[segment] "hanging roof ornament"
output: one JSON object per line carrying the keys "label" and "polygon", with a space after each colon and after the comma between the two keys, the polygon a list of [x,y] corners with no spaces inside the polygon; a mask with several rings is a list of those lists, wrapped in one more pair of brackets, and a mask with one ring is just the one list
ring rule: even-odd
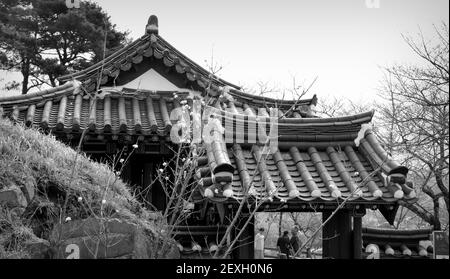
{"label": "hanging roof ornament", "polygon": [[373,129],[373,125],[371,121],[370,123],[365,123],[361,125],[361,128],[359,132],[358,131],[358,136],[354,140],[356,146],[359,147],[361,139],[363,139],[367,130],[371,130]]}

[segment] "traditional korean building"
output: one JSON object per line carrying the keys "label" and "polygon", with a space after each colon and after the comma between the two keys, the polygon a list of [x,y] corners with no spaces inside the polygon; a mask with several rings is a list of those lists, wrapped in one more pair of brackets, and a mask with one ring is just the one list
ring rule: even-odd
{"label": "traditional korean building", "polygon": [[[196,159],[198,194],[191,200],[196,209],[213,208],[222,216],[232,216],[247,191],[253,200],[269,195],[274,196],[263,203],[258,211],[322,212],[325,221],[345,199],[345,204],[323,228],[323,257],[342,258],[362,258],[362,218],[367,210],[379,210],[391,224],[394,220],[400,201],[415,202],[415,193],[407,179],[407,169],[388,156],[372,131],[367,128],[373,117],[374,111],[337,118],[320,118],[313,113],[318,98],[295,100],[281,100],[252,95],[244,92],[238,86],[216,77],[184,55],[159,35],[157,17],[151,16],[143,36],[96,64],[82,71],[60,78],[60,86],[31,94],[0,98],[0,114],[15,121],[39,128],[71,146],[77,146],[83,132],[82,151],[97,159],[104,159],[122,149],[129,150],[138,142],[138,147],[121,177],[133,185],[147,185],[164,159],[174,155],[170,147],[175,145],[170,138],[171,128],[180,120],[171,118],[171,112],[186,101],[192,108],[195,100],[203,101],[204,106],[215,108],[223,127],[230,126],[212,142],[198,144],[206,153]],[[183,235],[202,238],[209,237],[209,242],[215,242],[218,234],[223,234],[229,218],[220,218],[219,230],[207,223],[206,214],[202,214],[198,222],[187,227],[180,227],[177,236],[185,256],[211,249],[200,245],[191,247]],[[278,146],[267,154],[263,152],[264,145],[254,139],[259,136],[250,127],[258,127],[258,120],[269,121],[276,117]],[[236,258],[252,258],[254,228],[251,221],[241,236],[241,241],[232,256]],[[164,209],[166,205],[164,190],[155,186],[146,198],[159,209]],[[251,209],[250,205],[243,213],[243,219]],[[234,234],[241,229],[236,227]]]}

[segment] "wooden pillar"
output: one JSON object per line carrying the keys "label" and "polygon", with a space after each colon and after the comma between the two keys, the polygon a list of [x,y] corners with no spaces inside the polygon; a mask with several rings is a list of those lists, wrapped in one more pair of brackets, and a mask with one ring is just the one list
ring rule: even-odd
{"label": "wooden pillar", "polygon": [[[125,167],[123,168],[121,173],[120,176],[124,182],[131,184],[133,184],[132,177],[132,166],[134,165],[134,161],[133,158],[130,158],[130,159]],[[120,166],[118,166],[118,169],[120,169]]]}
{"label": "wooden pillar", "polygon": [[[239,259],[254,259],[254,217],[252,217],[253,220],[251,220],[244,230],[244,231],[239,238],[235,246],[236,252],[234,256]],[[235,235],[237,235],[241,230],[248,217],[246,215],[241,221],[237,228],[236,227]]]}
{"label": "wooden pillar", "polygon": [[154,164],[153,162],[145,162],[143,168],[143,184],[141,185],[146,192],[145,198],[147,202],[151,203],[153,202],[152,197],[152,186],[150,186],[152,181],[152,179],[154,176],[153,170],[155,169]]}
{"label": "wooden pillar", "polygon": [[138,192],[141,193],[138,198],[141,202],[145,201],[151,203],[158,210],[165,210],[167,196],[159,181],[154,182],[150,189],[148,188],[154,178],[156,168],[161,162],[160,156],[154,155],[148,155],[144,156],[139,154],[134,154],[129,160],[122,172],[122,177],[125,181],[138,188]]}
{"label": "wooden pillar", "polygon": [[[156,180],[152,186],[151,191],[151,196],[152,204],[157,210],[162,211],[166,209],[166,206],[168,202],[169,197],[168,197],[163,185],[158,181],[160,180]],[[163,160],[160,156],[156,156],[152,155],[147,159],[152,162],[152,167],[153,169],[154,167],[156,172],[156,167],[161,164],[162,164]],[[174,177],[169,177],[171,178],[173,182]]]}
{"label": "wooden pillar", "polygon": [[[347,259],[351,259],[353,254],[353,242],[352,238],[351,217],[350,213],[346,210],[340,210],[333,216],[323,228],[323,258]],[[324,211],[322,214],[324,223],[331,215],[333,211]]]}
{"label": "wooden pillar", "polygon": [[362,257],[362,217],[360,216],[354,216],[353,219],[353,258],[356,259],[361,259]]}
{"label": "wooden pillar", "polygon": [[129,159],[130,171],[130,175],[129,179],[132,185],[136,185],[141,188],[143,182],[142,179],[142,174],[143,170],[142,159],[140,156],[133,156]]}

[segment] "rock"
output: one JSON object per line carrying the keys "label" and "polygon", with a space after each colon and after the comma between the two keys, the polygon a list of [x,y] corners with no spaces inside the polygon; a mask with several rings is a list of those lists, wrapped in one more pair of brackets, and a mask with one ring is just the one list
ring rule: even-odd
{"label": "rock", "polygon": [[102,223],[99,219],[93,218],[87,218],[89,219],[71,221],[67,223],[61,224],[56,225],[53,230],[50,237],[51,242],[55,243],[62,239],[62,240],[66,239],[84,237],[82,236],[97,234],[101,231],[104,230],[111,233],[122,234],[128,234],[134,232],[134,225],[118,219],[104,219]]}
{"label": "rock", "polygon": [[28,180],[24,183],[26,184],[22,186],[21,189],[23,193],[24,194],[27,201],[29,203],[33,200],[35,193],[35,182],[33,181],[34,179],[32,180]]}
{"label": "rock", "polygon": [[[50,236],[50,243],[52,244],[55,258],[64,259],[122,258],[145,259],[152,258],[154,246],[154,238],[146,232],[145,228],[117,219],[103,219],[89,218],[84,220],[77,220],[55,226]],[[171,245],[166,257],[179,258],[178,250],[176,245]]]}
{"label": "rock", "polygon": [[164,258],[167,259],[180,259],[181,257],[180,252],[177,246],[178,245],[172,245],[171,244],[170,249],[167,254],[166,254]]}
{"label": "rock", "polygon": [[143,231],[136,228],[134,231],[134,240],[133,253],[132,257],[135,259],[145,259],[150,258],[150,256],[148,252],[149,244],[148,238]]}
{"label": "rock", "polygon": [[7,204],[5,205],[11,208],[20,207],[27,207],[28,203],[23,193],[19,187],[15,186],[10,186],[10,187],[0,190],[0,204]]}
{"label": "rock", "polygon": [[56,249],[55,258],[62,259],[98,259],[115,258],[127,256],[133,253],[133,245],[134,243],[132,235],[117,234],[107,233],[109,234],[97,235],[92,235],[68,239],[64,240]]}
{"label": "rock", "polygon": [[73,259],[112,258],[125,256],[133,253],[134,249],[134,237],[135,225],[116,219],[103,219],[90,218],[83,220],[77,220],[55,226],[50,237],[50,241],[55,244],[55,258]]}
{"label": "rock", "polygon": [[24,245],[26,250],[29,255],[30,259],[49,259],[50,257],[50,246],[49,242],[43,239],[37,238],[31,240],[27,240]]}

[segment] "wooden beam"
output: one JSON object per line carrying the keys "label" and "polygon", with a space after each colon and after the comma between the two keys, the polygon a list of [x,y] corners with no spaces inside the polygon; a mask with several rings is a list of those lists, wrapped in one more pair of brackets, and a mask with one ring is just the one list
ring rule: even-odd
{"label": "wooden beam", "polygon": [[353,219],[353,259],[361,259],[362,257],[362,217],[357,216],[359,217],[354,216]]}

